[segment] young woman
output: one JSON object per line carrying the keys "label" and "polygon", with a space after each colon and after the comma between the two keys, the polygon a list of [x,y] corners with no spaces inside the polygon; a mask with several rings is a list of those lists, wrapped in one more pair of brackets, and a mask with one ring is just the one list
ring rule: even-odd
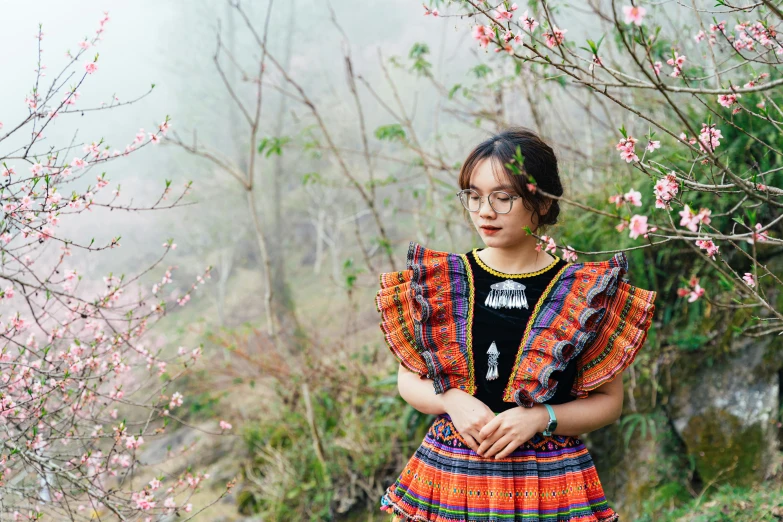
{"label": "young woman", "polygon": [[607,501],[590,454],[578,436],[615,422],[621,414],[623,402],[622,374],[645,341],[654,310],[655,292],[631,286],[624,276],[628,269],[626,256],[620,251],[608,260],[572,263],[542,251],[525,227],[542,236],[542,227],[558,222],[559,202],[529,189],[526,178],[506,169],[518,146],[524,158],[524,172],[533,176],[539,189],[559,197],[563,192],[554,151],[530,130],[512,128],[489,139],[471,151],[460,172],[458,197],[486,246],[463,254],[431,250],[411,241],[405,270],[381,274],[376,301],[385,338],[399,365],[398,387],[402,398],[420,412],[437,415],[426,436],[397,479],[381,497],[381,509],[398,521],[490,521],[583,522],[620,520]]}

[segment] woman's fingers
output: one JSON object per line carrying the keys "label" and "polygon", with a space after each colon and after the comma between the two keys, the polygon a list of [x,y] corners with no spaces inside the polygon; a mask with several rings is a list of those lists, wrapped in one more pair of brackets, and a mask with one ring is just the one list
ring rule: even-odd
{"label": "woman's fingers", "polygon": [[494,414],[490,417],[486,418],[486,419],[483,425],[480,429],[479,436],[484,440],[494,434],[500,424],[500,420]]}
{"label": "woman's fingers", "polygon": [[475,438],[470,434],[466,433],[461,433],[462,437],[468,445],[473,451],[477,451],[479,445]]}
{"label": "woman's fingers", "polygon": [[482,440],[479,453],[485,456],[489,455],[490,456],[492,455],[491,448],[496,445],[498,440],[499,440],[506,435],[500,432],[500,430],[496,430]]}
{"label": "woman's fingers", "polygon": [[500,452],[494,457],[498,459],[509,457],[508,456],[515,451],[518,446],[519,445],[512,441]]}
{"label": "woman's fingers", "polygon": [[513,437],[507,435],[500,438],[488,449],[484,455],[486,457],[493,457],[495,456],[507,448],[513,441]]}

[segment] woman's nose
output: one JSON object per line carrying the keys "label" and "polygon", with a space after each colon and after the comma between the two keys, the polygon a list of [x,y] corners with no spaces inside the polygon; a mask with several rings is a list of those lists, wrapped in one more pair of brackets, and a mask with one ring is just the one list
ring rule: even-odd
{"label": "woman's nose", "polygon": [[482,217],[494,217],[496,213],[494,211],[489,203],[489,198],[487,197],[481,204],[479,211],[479,215]]}

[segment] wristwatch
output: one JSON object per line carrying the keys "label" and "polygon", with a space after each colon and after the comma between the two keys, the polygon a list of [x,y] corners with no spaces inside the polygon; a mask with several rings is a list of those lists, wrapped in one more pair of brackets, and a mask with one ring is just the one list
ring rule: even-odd
{"label": "wristwatch", "polygon": [[557,420],[553,408],[548,404],[543,404],[547,409],[549,413],[549,421],[543,433],[544,436],[551,436],[553,431],[557,428]]}

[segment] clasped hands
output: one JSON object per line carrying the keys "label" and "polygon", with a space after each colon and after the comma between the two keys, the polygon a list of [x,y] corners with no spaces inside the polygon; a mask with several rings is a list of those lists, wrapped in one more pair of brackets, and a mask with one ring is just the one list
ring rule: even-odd
{"label": "clasped hands", "polygon": [[526,408],[518,406],[502,412],[496,415],[489,407],[477,398],[458,389],[449,389],[443,396],[444,408],[451,418],[456,429],[468,445],[482,457],[500,459],[506,457],[522,444],[544,429],[549,417],[543,407]]}

